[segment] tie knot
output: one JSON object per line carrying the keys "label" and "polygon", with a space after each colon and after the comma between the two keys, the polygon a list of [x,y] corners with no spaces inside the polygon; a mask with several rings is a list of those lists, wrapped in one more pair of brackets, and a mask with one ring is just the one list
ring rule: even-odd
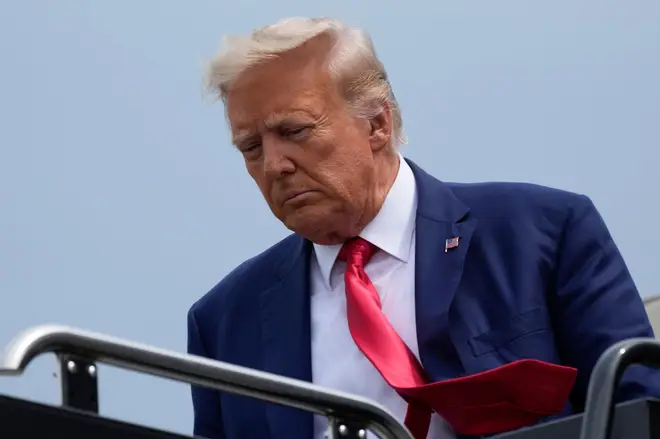
{"label": "tie knot", "polygon": [[359,237],[350,240],[345,243],[340,251],[338,258],[343,261],[345,261],[350,264],[356,264],[363,268],[377,251],[377,247],[373,244]]}

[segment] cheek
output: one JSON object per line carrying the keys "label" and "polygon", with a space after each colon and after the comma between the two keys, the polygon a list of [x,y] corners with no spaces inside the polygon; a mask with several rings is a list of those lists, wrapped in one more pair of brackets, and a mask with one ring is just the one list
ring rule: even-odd
{"label": "cheek", "polygon": [[317,179],[324,185],[329,193],[330,197],[346,205],[360,204],[361,200],[361,196],[365,191],[366,186],[363,180],[364,169],[357,163],[353,160],[345,161],[338,159],[327,162],[323,168],[318,169]]}
{"label": "cheek", "polygon": [[367,144],[356,143],[357,137],[338,136],[329,141],[322,142],[309,149],[318,153],[315,160],[305,166],[307,173],[315,180],[326,188],[332,198],[350,202],[356,201],[365,190],[369,182],[369,172],[371,156],[371,150]]}

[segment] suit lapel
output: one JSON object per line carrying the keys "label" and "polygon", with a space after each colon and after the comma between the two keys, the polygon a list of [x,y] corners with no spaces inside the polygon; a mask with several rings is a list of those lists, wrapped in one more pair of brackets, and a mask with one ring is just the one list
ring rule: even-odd
{"label": "suit lapel", "polygon": [[[416,223],[415,298],[417,333],[421,361],[431,380],[438,381],[459,375],[464,372],[458,355],[451,341],[448,324],[449,311],[461,279],[465,260],[477,220],[469,218],[469,210],[444,184],[427,174],[413,163],[408,161],[415,175],[418,193],[418,203]],[[446,249],[447,239],[458,238],[458,246]]]}
{"label": "suit lapel", "polygon": [[[283,252],[283,258],[276,268],[281,281],[261,294],[261,303],[262,333],[264,357],[264,371],[309,382],[312,380],[309,277],[310,245],[300,237],[292,236],[290,245]],[[313,415],[307,412],[274,404],[267,404],[267,416],[271,431],[271,438],[298,437],[313,437]]]}

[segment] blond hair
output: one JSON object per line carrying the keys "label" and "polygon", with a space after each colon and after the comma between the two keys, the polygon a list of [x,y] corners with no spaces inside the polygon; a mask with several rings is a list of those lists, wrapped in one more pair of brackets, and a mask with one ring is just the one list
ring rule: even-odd
{"label": "blond hair", "polygon": [[205,84],[206,90],[222,100],[226,104],[227,93],[232,83],[249,67],[276,57],[280,54],[292,50],[317,37],[324,35],[331,38],[332,48],[328,56],[329,73],[335,81],[342,84],[342,91],[350,108],[357,117],[370,119],[381,113],[386,105],[391,109],[393,129],[393,140],[394,146],[405,142],[403,132],[401,112],[382,62],[378,59],[373,43],[368,33],[364,30],[348,26],[336,20],[324,18],[296,18],[283,19],[275,24],[259,28],[247,36],[228,36],[223,38],[222,50],[209,62]]}

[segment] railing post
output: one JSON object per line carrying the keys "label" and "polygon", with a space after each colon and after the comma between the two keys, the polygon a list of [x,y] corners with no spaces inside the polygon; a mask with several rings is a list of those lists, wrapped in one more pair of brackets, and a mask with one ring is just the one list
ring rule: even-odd
{"label": "railing post", "polygon": [[67,407],[94,413],[98,413],[99,409],[98,392],[98,372],[96,364],[92,361],[83,357],[66,354],[59,354],[58,359],[60,364],[62,395],[62,405]]}
{"label": "railing post", "polygon": [[329,418],[328,432],[326,434],[326,439],[366,439],[366,427],[363,423],[347,421],[337,418]]}

